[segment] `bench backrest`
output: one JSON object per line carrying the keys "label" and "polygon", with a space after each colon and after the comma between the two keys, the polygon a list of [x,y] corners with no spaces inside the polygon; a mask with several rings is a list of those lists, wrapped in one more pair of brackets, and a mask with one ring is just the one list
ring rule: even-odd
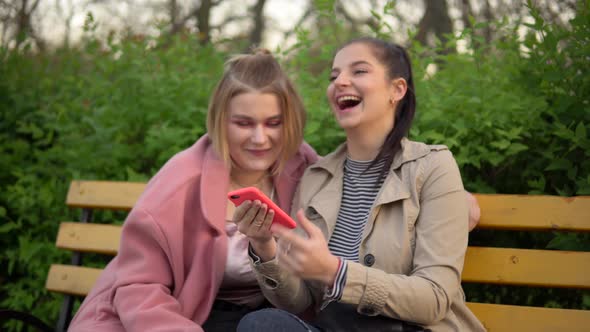
{"label": "bench backrest", "polygon": [[[476,247],[470,246],[467,251],[462,277],[463,282],[471,282],[488,284],[585,289],[590,289],[590,252],[580,252],[557,250]],[[482,213],[478,228],[483,229],[530,231],[557,231],[586,232],[590,231],[590,196],[565,197],[534,195],[520,195],[476,194]],[[469,307],[484,324],[490,332],[501,331],[586,331],[590,323],[590,310],[561,309],[478,303],[468,303]]]}
{"label": "bench backrest", "polygon": [[[590,252],[480,247],[468,247],[462,278],[463,282],[472,282],[505,285],[518,285],[590,289]],[[590,195],[568,198],[553,196],[476,194],[483,215],[477,228],[530,231],[561,231],[590,232]],[[490,332],[501,331],[585,331],[590,324],[590,311],[582,310],[530,307],[496,304],[468,303],[470,307]],[[87,181],[73,181],[67,197],[67,206],[88,209],[105,209],[130,210],[146,185],[142,183]],[[57,238],[57,247],[78,252],[89,252],[115,255],[119,246],[121,227],[107,224],[71,222],[61,222]],[[49,290],[72,295],[84,296],[89,292],[102,269],[70,265],[53,264],[50,269],[46,285]]]}

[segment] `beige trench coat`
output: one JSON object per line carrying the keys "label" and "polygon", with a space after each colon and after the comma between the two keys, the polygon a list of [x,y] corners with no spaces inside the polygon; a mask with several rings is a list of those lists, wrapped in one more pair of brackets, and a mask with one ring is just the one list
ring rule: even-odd
{"label": "beige trench coat", "polygon": [[[371,316],[382,315],[416,323],[435,331],[485,331],[484,327],[466,306],[460,277],[463,266],[468,237],[468,209],[459,169],[450,151],[444,146],[431,146],[403,139],[402,150],[395,157],[390,170],[378,195],[363,233],[359,254],[359,262],[348,262],[348,270],[341,302],[358,305],[358,313]],[[299,208],[303,208],[307,217],[322,230],[327,239],[331,236],[336,222],[342,194],[343,166],[347,153],[344,143],[334,152],[308,168],[303,177],[291,211],[295,214]],[[313,304],[316,310],[320,310],[325,289],[315,282],[305,282],[281,269],[275,259],[264,263],[252,262],[264,294],[276,306],[294,313],[301,313]]]}

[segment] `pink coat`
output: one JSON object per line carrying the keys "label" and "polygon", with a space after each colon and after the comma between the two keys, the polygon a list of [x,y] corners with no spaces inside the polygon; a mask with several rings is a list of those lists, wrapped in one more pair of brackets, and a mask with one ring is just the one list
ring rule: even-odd
{"label": "pink coat", "polygon": [[[108,264],[72,321],[69,331],[202,331],[201,325],[207,318],[221,283],[227,259],[227,237],[225,232],[226,194],[229,184],[228,171],[213,149],[209,139],[206,134],[192,146],[172,157],[149,182],[145,190],[125,221],[118,255]],[[279,206],[289,213],[295,189],[306,167],[317,160],[318,156],[310,146],[304,143],[300,147],[299,152],[287,163],[284,171],[274,179]]]}

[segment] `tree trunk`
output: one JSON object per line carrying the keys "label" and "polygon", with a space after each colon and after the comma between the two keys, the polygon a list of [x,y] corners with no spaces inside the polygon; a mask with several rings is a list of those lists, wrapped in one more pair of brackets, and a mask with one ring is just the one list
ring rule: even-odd
{"label": "tree trunk", "polygon": [[29,6],[29,0],[21,0],[21,5],[17,12],[16,21],[16,47],[23,43],[28,37],[34,40],[37,46],[41,50],[45,50],[45,42],[38,36],[36,34],[32,24],[32,15],[36,10],[41,0],[36,0]]}
{"label": "tree trunk", "polygon": [[[447,40],[446,34],[449,34],[453,32],[453,26],[448,11],[447,0],[424,0],[425,7],[425,11],[423,16],[419,23],[416,39],[424,45],[428,45],[433,46],[428,37],[432,34],[444,44]],[[442,53],[448,53],[454,50],[446,49]]]}
{"label": "tree trunk", "polygon": [[179,29],[178,10],[178,5],[176,0],[169,0],[168,5],[168,9],[170,20],[171,28],[172,26],[171,33],[173,34],[178,32],[180,28]]}
{"label": "tree trunk", "polygon": [[258,0],[256,4],[251,8],[253,19],[253,28],[250,34],[250,45],[257,47],[261,44],[265,28],[264,7],[267,0]]}
{"label": "tree trunk", "polygon": [[16,49],[25,40],[28,34],[29,26],[29,22],[30,22],[27,11],[28,0],[22,0],[21,5],[18,11],[16,19]]}
{"label": "tree trunk", "polygon": [[486,44],[490,44],[492,37],[492,27],[489,25],[491,24],[493,19],[494,19],[489,1],[490,0],[485,0],[484,3],[483,14],[485,21],[489,23],[484,27],[484,38],[486,42]]}
{"label": "tree trunk", "polygon": [[198,8],[196,13],[197,19],[198,37],[201,44],[206,44],[210,42],[210,20],[211,10],[213,6],[212,0],[202,0],[201,4]]}
{"label": "tree trunk", "polygon": [[473,10],[470,3],[470,0],[461,0],[461,18],[463,25],[463,29],[472,28],[472,25],[470,19],[474,14],[473,15]]}

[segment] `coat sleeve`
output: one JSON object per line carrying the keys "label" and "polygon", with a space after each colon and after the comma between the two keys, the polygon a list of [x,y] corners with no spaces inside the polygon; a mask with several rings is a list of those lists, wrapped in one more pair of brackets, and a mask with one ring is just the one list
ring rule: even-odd
{"label": "coat sleeve", "polygon": [[[279,263],[276,257],[269,261],[265,262],[255,261],[251,254],[251,263],[256,275],[257,280],[265,297],[276,307],[290,312],[295,314],[299,314],[305,311],[314,303],[311,290],[307,282],[282,268]],[[291,212],[294,215],[301,205],[300,186],[298,186],[293,199]]]}
{"label": "coat sleeve", "polygon": [[[265,297],[276,307],[297,314],[304,312],[314,303],[311,290],[308,283],[281,268],[276,258],[266,262],[260,262],[258,258],[250,254],[251,264],[256,275],[257,280]],[[312,147],[304,142],[300,147],[300,153],[304,161],[305,168],[318,161],[320,157]],[[300,190],[301,180],[292,200],[291,211],[294,220],[298,220],[294,217],[299,208],[303,206],[301,201]],[[301,178],[305,177],[306,170]]]}
{"label": "coat sleeve", "polygon": [[366,267],[358,263],[349,262],[347,278],[341,301],[358,305],[359,312],[369,315],[383,315],[420,324],[430,325],[444,318],[450,309],[454,298],[461,292],[460,278],[468,239],[468,211],[459,170],[454,159],[448,150],[430,153],[430,160],[425,160],[424,183],[420,195],[420,210],[416,225],[415,233],[416,241],[411,273],[407,275],[399,274],[389,274],[379,269]]}
{"label": "coat sleeve", "polygon": [[130,214],[123,229],[116,273],[115,289],[112,302],[126,331],[161,331],[165,330],[202,331],[200,326],[185,316],[177,299],[172,296],[171,291],[173,280],[170,252],[166,237],[150,214],[145,211],[133,209]]}

